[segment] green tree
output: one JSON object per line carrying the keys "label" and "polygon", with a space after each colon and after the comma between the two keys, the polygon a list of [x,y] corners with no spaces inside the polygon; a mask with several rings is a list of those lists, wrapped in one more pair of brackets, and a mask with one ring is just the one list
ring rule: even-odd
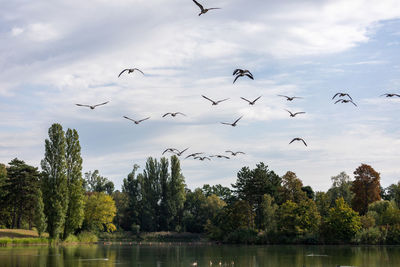
{"label": "green tree", "polygon": [[317,193],[316,191],[315,201],[319,214],[324,218],[328,216],[329,210],[331,206],[330,205],[330,199],[329,194],[324,192],[318,191]]}
{"label": "green tree", "polygon": [[65,154],[66,162],[66,174],[67,178],[68,198],[68,205],[65,222],[63,237],[65,239],[71,234],[81,227],[84,217],[84,194],[82,172],[82,166],[81,149],[79,141],[79,136],[76,130],[68,129],[66,133],[66,156]]}
{"label": "green tree", "polygon": [[247,201],[255,212],[256,218],[250,218],[251,221],[255,221],[257,229],[258,227],[259,229],[263,222],[261,207],[261,202],[262,204],[264,194],[268,194],[277,199],[279,189],[281,185],[281,178],[272,171],[268,170],[268,166],[267,166],[262,163],[257,164],[255,169],[251,170],[247,167],[243,167],[237,174],[237,179],[236,183],[232,185],[239,199]]}
{"label": "green tree", "polygon": [[36,195],[40,189],[40,182],[39,177],[40,175],[37,168],[28,165],[23,161],[16,158],[9,163],[7,170],[8,177],[7,188],[8,193],[7,198],[7,202],[12,212],[12,228],[22,228],[23,221],[27,222],[30,229],[33,222],[33,218],[37,203]]}
{"label": "green tree", "polygon": [[7,170],[5,165],[0,163],[0,228],[7,227],[11,224],[9,208],[7,204],[7,200],[6,197],[8,193],[6,185],[7,185]]}
{"label": "green tree", "polygon": [[196,188],[193,192],[187,189],[186,196],[186,200],[184,205],[183,222],[184,226],[184,230],[190,232],[200,233],[204,232],[204,226],[206,223],[207,217],[204,208],[206,205],[206,201],[207,201],[205,196],[200,188]]}
{"label": "green tree", "polygon": [[292,201],[296,203],[298,203],[303,200],[307,198],[306,191],[305,193],[302,189],[303,185],[301,180],[298,178],[294,172],[289,171],[284,175],[282,177],[282,187],[280,188],[281,198],[285,201],[291,200]]}
{"label": "green tree", "polygon": [[278,231],[282,234],[290,238],[294,238],[299,232],[297,224],[297,216],[296,211],[298,207],[296,203],[291,200],[288,200],[280,206],[279,207],[277,216],[278,218]]}
{"label": "green tree", "polygon": [[159,227],[161,231],[166,231],[170,230],[169,225],[173,218],[172,217],[169,205],[169,203],[171,195],[169,187],[169,179],[168,166],[169,164],[167,159],[163,157],[160,161],[160,185],[161,189],[160,210]]}
{"label": "green tree", "polygon": [[366,164],[363,164],[354,171],[355,179],[351,187],[351,191],[355,194],[352,200],[352,205],[353,209],[363,215],[367,212],[369,204],[381,199],[380,194],[380,174],[374,170],[371,166]]}
{"label": "green tree", "polygon": [[350,176],[349,176],[344,172],[342,172],[336,176],[331,177],[332,182],[332,186],[328,191],[331,201],[331,206],[332,208],[335,204],[336,199],[342,197],[347,204],[350,205],[353,198],[354,194],[351,190],[352,185],[352,181],[350,180]]}
{"label": "green tree", "polygon": [[373,217],[377,226],[390,226],[398,224],[400,224],[400,211],[394,201],[382,200],[382,201],[378,201],[371,203],[368,207],[368,212],[367,214]]}
{"label": "green tree", "polygon": [[357,212],[352,209],[344,200],[343,198],[338,198],[335,203],[336,207],[331,208],[329,212],[328,216],[324,224],[324,231],[325,237],[328,241],[341,242],[349,242],[355,236],[357,232],[361,230],[361,221],[360,217]]}
{"label": "green tree", "polygon": [[310,199],[314,199],[315,198],[315,194],[311,186],[304,186],[300,189],[305,192],[307,197]]}
{"label": "green tree", "polygon": [[63,231],[68,204],[68,195],[65,152],[65,139],[64,132],[60,124],[53,124],[49,129],[48,133],[50,138],[45,140],[45,157],[41,162],[41,166],[43,171],[42,176],[42,188],[45,211],[45,214],[47,218],[47,228],[50,238],[58,238]]}
{"label": "green tree", "polygon": [[135,164],[132,170],[128,175],[123,181],[122,192],[126,195],[128,200],[127,202],[127,206],[125,210],[122,222],[122,227],[126,230],[131,230],[132,226],[136,227],[140,225],[140,214],[142,210],[142,195],[141,186],[142,182],[139,179],[139,174],[136,178],[136,173],[140,166]]}
{"label": "green tree", "polygon": [[36,199],[36,207],[34,215],[34,221],[37,231],[40,238],[45,231],[47,226],[46,219],[44,212],[44,206],[42,194],[40,187],[37,192]]}
{"label": "green tree", "polygon": [[391,184],[387,189],[386,187],[385,194],[385,199],[387,200],[391,200],[395,201],[396,205],[400,208],[400,182],[396,183],[398,184]]}
{"label": "green tree", "polygon": [[208,184],[204,184],[202,188],[203,192],[207,197],[213,194],[217,196],[225,202],[227,202],[232,201],[233,195],[232,196],[232,191],[230,188],[222,186],[223,185],[219,184],[211,186]]}
{"label": "green tree", "polygon": [[264,194],[263,199],[261,204],[262,216],[262,222],[261,229],[263,229],[267,232],[275,232],[276,230],[277,224],[276,220],[277,212],[279,206],[275,203],[274,202],[274,198],[272,197],[268,194]]}
{"label": "green tree", "polygon": [[92,231],[103,231],[112,232],[116,230],[116,226],[112,223],[116,213],[116,208],[115,203],[111,196],[101,192],[94,192],[88,194],[86,198],[85,215],[83,224],[83,228]]}
{"label": "green tree", "polygon": [[85,173],[85,179],[84,183],[85,187],[88,192],[104,192],[110,195],[113,193],[114,189],[114,183],[106,178],[100,175],[98,170],[96,170],[92,172],[90,171]]}
{"label": "green tree", "polygon": [[127,215],[127,211],[129,203],[129,201],[128,194],[124,192],[119,192],[121,191],[117,190],[113,192],[112,197],[115,203],[116,207],[116,215],[114,219],[114,224],[118,229],[122,228],[126,230],[131,230],[132,223],[128,223],[126,229],[124,224],[126,220],[125,216]]}
{"label": "green tree", "polygon": [[181,172],[180,163],[179,158],[175,155],[171,157],[171,171],[170,180],[168,185],[169,197],[168,202],[169,210],[171,218],[170,223],[170,229],[174,230],[178,230],[177,227],[180,228],[181,226],[181,220],[184,204],[186,199],[185,188],[185,181],[184,177]]}

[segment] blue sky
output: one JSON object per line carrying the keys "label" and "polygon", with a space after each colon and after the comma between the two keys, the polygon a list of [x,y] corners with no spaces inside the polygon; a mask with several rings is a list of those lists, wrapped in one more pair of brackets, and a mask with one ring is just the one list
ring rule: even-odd
{"label": "blue sky", "polygon": [[[82,1],[20,1],[3,2],[0,14],[0,162],[7,163],[16,156],[37,167],[44,154],[44,140],[52,123],[61,123],[65,129],[74,127],[79,132],[85,172],[96,169],[115,183],[118,188],[135,163],[143,166],[148,155],[159,158],[166,147],[189,148],[188,152],[222,153],[226,150],[241,150],[247,153],[229,160],[220,159],[209,162],[182,159],[182,167],[188,188],[219,183],[228,186],[236,180],[236,173],[243,166],[253,167],[261,160],[280,175],[290,170],[315,190],[327,190],[331,184],[330,177],[345,171],[350,175],[362,163],[371,164],[381,175],[381,184],[386,187],[400,178],[399,100],[380,97],[384,92],[400,93],[400,1],[354,0],[267,1],[217,0],[200,1],[207,7],[222,7],[199,17],[199,11],[192,1],[97,0]],[[333,104],[331,97],[340,90],[349,93],[357,104],[357,108],[350,104]],[[234,85],[232,72],[236,67],[252,70],[255,80],[240,78]],[[93,104],[110,101],[107,105],[92,110],[76,107],[75,103]],[[144,71],[145,77],[138,73],[118,75],[121,69],[135,67]],[[188,117],[161,118],[165,112],[184,112]],[[200,96],[216,99],[231,98],[215,107]],[[151,116],[151,120],[135,125],[121,116],[137,119]],[[236,128],[220,125],[221,121],[231,122],[243,115]],[[310,145],[306,147],[299,143],[288,144],[291,139],[300,136]],[[286,101],[277,94],[303,96],[293,102]],[[308,112],[291,119],[285,109]],[[239,98],[253,99],[263,95],[253,107]]]}

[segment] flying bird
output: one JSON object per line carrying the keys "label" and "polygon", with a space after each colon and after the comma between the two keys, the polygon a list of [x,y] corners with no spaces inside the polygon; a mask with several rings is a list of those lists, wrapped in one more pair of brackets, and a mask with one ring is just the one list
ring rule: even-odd
{"label": "flying bird", "polygon": [[212,105],[217,105],[221,102],[228,100],[230,98],[228,98],[221,100],[215,101],[203,95],[202,96],[202,97],[212,102]]}
{"label": "flying bird", "polygon": [[335,104],[339,102],[344,103],[351,103],[356,106],[358,106],[351,100],[344,99],[340,99],[336,101]]}
{"label": "flying bird", "polygon": [[120,74],[117,76],[119,77],[126,71],[128,71],[128,74],[135,72],[133,71],[138,71],[144,75],[144,74],[140,69],[136,68],[132,68],[130,69],[126,69],[122,70]]}
{"label": "flying bird", "polygon": [[162,154],[163,156],[166,152],[170,152],[174,153],[176,153],[174,152],[178,150],[174,148],[168,148],[164,150]]}
{"label": "flying bird", "polygon": [[303,97],[297,97],[295,96],[291,97],[283,95],[277,95],[283,97],[284,97],[288,100],[286,101],[292,101],[297,98],[299,98],[299,99]]}
{"label": "flying bird", "polygon": [[332,100],[337,96],[341,97],[345,97],[346,96],[351,100],[353,100],[351,96],[347,93],[343,93],[339,92],[340,93],[336,93],[332,98]]}
{"label": "flying bird", "polygon": [[204,156],[204,157],[197,156],[195,157],[194,158],[194,159],[198,159],[202,161],[206,160],[204,159],[212,160],[208,157]]}
{"label": "flying bird", "polygon": [[221,122],[221,124],[230,125],[234,127],[238,124],[236,123],[244,116],[242,116],[240,117],[232,123],[229,123]]}
{"label": "flying bird", "polygon": [[253,80],[254,80],[254,78],[252,74],[249,70],[237,69],[235,69],[233,73],[233,75],[237,75],[236,76],[233,82],[234,84],[236,80],[240,77],[246,76]]}
{"label": "flying bird", "polygon": [[136,124],[138,124],[143,121],[147,120],[151,117],[149,117],[139,120],[135,120],[130,118],[126,116],[122,116],[125,118],[132,121]]}
{"label": "flying bird", "polygon": [[289,144],[290,144],[295,141],[302,141],[303,142],[305,146],[307,146],[306,142],[301,138],[297,137],[295,138],[293,138]]}
{"label": "flying bird", "polygon": [[261,96],[258,97],[252,101],[249,100],[243,97],[240,98],[248,102],[250,106],[251,105],[254,105],[255,103]]}
{"label": "flying bird", "polygon": [[94,109],[98,106],[104,105],[110,102],[108,101],[106,102],[94,105],[79,104],[75,104],[78,106],[88,107],[93,110]]}
{"label": "flying bird", "polygon": [[189,147],[185,149],[181,151],[180,151],[177,149],[174,150],[177,152],[173,152],[178,156],[181,156],[185,151],[189,149]]}
{"label": "flying bird", "polygon": [[192,1],[200,8],[201,12],[200,11],[199,16],[206,13],[210,10],[217,9],[222,9],[220,8],[205,8],[199,3],[195,0]]}
{"label": "flying bird", "polygon": [[185,159],[190,158],[188,157],[193,157],[194,158],[199,155],[205,153],[203,152],[196,152],[198,153],[193,153],[185,157]]}
{"label": "flying bird", "polygon": [[290,113],[290,117],[294,117],[298,114],[304,114],[307,112],[299,112],[293,113],[290,111],[286,109],[285,110]]}
{"label": "flying bird", "polygon": [[224,158],[229,159],[230,159],[230,158],[224,155],[211,155],[210,157]]}
{"label": "flying bird", "polygon": [[397,96],[395,97],[400,97],[400,94],[391,93],[387,93],[380,96],[392,97]]}
{"label": "flying bird", "polygon": [[179,114],[185,116],[186,116],[186,115],[180,112],[167,112],[169,113],[165,113],[162,117],[166,117],[168,115],[172,115],[170,116],[174,117]]}
{"label": "flying bird", "polygon": [[234,152],[229,150],[224,152],[231,153],[232,156],[236,156],[238,154],[245,154],[245,153],[240,151]]}

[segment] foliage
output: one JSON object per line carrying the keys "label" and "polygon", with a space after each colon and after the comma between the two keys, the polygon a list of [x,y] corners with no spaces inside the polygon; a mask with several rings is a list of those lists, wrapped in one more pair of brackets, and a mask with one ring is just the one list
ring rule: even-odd
{"label": "foliage", "polygon": [[171,172],[170,179],[168,183],[168,201],[167,199],[170,220],[169,221],[169,229],[175,231],[177,226],[181,225],[182,216],[184,205],[186,199],[185,188],[185,181],[184,177],[181,172],[180,163],[179,158],[175,155],[171,157]]}
{"label": "foliage", "polygon": [[335,204],[336,199],[342,197],[347,204],[350,205],[353,198],[354,194],[351,190],[352,182],[349,177],[345,172],[342,172],[336,176],[331,177],[332,182],[332,186],[327,192],[330,198],[330,205],[332,208]]}
{"label": "foliage", "polygon": [[302,190],[303,185],[301,181],[296,175],[294,172],[289,171],[284,175],[282,177],[282,185],[280,188],[280,194],[282,202],[285,202],[289,200],[293,202],[298,203],[303,200],[307,198],[306,192]]}
{"label": "foliage", "polygon": [[205,212],[204,208],[206,204],[206,198],[201,189],[197,188],[192,193],[189,189],[186,193],[186,201],[184,205],[183,221],[184,229],[185,231],[197,233],[204,232],[204,226],[207,220],[205,216]]}
{"label": "foliage", "polygon": [[386,187],[385,194],[385,199],[388,200],[392,200],[396,202],[397,207],[400,207],[400,182],[396,183],[398,184],[391,184],[387,189]]}
{"label": "foliage", "polygon": [[93,172],[90,171],[85,173],[85,178],[84,185],[87,191],[92,192],[104,192],[110,195],[113,193],[114,189],[114,183],[106,178],[100,175],[98,170],[94,170]]}
{"label": "foliage", "polygon": [[104,193],[100,192],[101,193],[96,192],[90,193],[86,196],[85,213],[83,228],[90,231],[105,231],[112,232],[116,230],[116,226],[112,223],[116,213],[116,209],[114,200],[108,195]]}
{"label": "foliage", "polygon": [[270,232],[276,231],[277,224],[276,220],[276,214],[278,209],[278,205],[274,202],[274,198],[272,197],[268,194],[264,194],[263,199],[261,204],[261,208],[262,224],[260,225],[260,229],[264,229],[267,233]]}
{"label": "foliage", "polygon": [[335,201],[336,207],[330,209],[329,214],[324,224],[324,230],[323,228],[325,239],[329,242],[349,242],[355,236],[357,232],[361,230],[361,222],[360,217],[350,206],[346,204],[343,198],[340,198]]}
{"label": "foliage", "polygon": [[330,207],[330,199],[329,195],[325,192],[319,192],[316,192],[315,201],[318,211],[321,216],[325,218],[328,215]]}
{"label": "foliage", "polygon": [[378,227],[373,227],[366,229],[362,229],[356,236],[357,243],[364,244],[368,244],[373,245],[382,244],[383,242],[383,237],[382,233]]}
{"label": "foliage", "polygon": [[308,198],[313,200],[315,198],[315,194],[312,188],[310,187],[312,186],[305,186],[301,187],[301,190],[306,193],[306,195]]}
{"label": "foliage", "polygon": [[369,204],[381,199],[380,194],[380,174],[374,170],[371,166],[366,164],[363,164],[354,171],[355,179],[352,185],[351,190],[354,194],[352,201],[352,206],[354,210],[359,212],[362,215],[366,213],[368,209]]}
{"label": "foliage", "polygon": [[87,231],[83,231],[77,235],[79,242],[84,243],[94,243],[98,241],[98,239],[97,235],[92,232]]}
{"label": "foliage", "polygon": [[37,192],[36,199],[36,207],[34,215],[34,222],[39,236],[40,238],[45,231],[47,226],[46,218],[44,212],[44,204],[42,196],[42,191],[41,193],[40,187]]}
{"label": "foliage", "polygon": [[202,188],[202,190],[205,196],[207,197],[211,195],[215,195],[217,196],[225,202],[229,202],[234,200],[233,199],[232,191],[230,188],[222,186],[221,184],[214,185],[210,186],[209,184],[204,184]]}
{"label": "foliage", "polygon": [[268,170],[268,166],[261,162],[262,163],[257,164],[255,169],[251,170],[247,167],[243,167],[237,174],[237,179],[236,183],[232,185],[239,199],[249,202],[251,209],[255,210],[255,218],[250,218],[250,220],[255,222],[255,226],[258,228],[262,225],[261,206],[264,194],[268,194],[277,199],[279,198],[278,192],[281,185],[281,178],[272,171]]}
{"label": "foliage", "polygon": [[79,142],[79,136],[76,130],[68,129],[66,133],[66,156],[65,154],[66,162],[67,185],[68,189],[68,206],[67,210],[63,236],[64,239],[81,227],[84,217],[84,194],[82,172],[82,160],[80,152],[81,148]]}
{"label": "foliage", "polygon": [[45,140],[45,157],[41,162],[41,166],[43,171],[42,176],[42,190],[45,209],[45,214],[47,218],[47,229],[51,238],[58,238],[60,233],[62,233],[68,204],[68,194],[66,170],[65,149],[65,139],[61,124],[53,124],[48,131],[50,138]]}
{"label": "foliage", "polygon": [[11,228],[22,228],[23,221],[26,221],[31,226],[34,220],[34,216],[37,204],[37,195],[40,190],[39,172],[35,167],[27,165],[24,161],[15,158],[9,163],[9,167],[7,169],[7,173],[8,179],[6,180],[7,184],[5,188],[7,192],[5,199],[11,212],[12,220]]}
{"label": "foliage", "polygon": [[240,228],[230,233],[224,238],[224,242],[230,243],[243,244],[255,244],[257,240],[257,235],[258,235],[257,231],[253,229],[244,228]]}
{"label": "foliage", "polygon": [[10,224],[9,206],[8,205],[6,201],[7,191],[6,187],[7,181],[7,170],[5,165],[1,163],[0,164],[0,228],[5,227]]}

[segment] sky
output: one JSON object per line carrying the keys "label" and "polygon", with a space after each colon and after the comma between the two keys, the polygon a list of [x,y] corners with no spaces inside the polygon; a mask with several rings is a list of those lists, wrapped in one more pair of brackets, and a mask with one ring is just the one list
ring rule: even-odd
{"label": "sky", "polygon": [[[99,170],[100,174],[112,180],[118,190],[135,163],[143,168],[148,157],[160,158],[166,148],[188,149],[181,158],[181,167],[187,186],[192,189],[207,184],[220,184],[228,186],[236,181],[236,174],[244,166],[254,167],[262,161],[280,176],[291,170],[307,185],[317,191],[330,189],[332,177],[344,171],[352,177],[355,169],[363,163],[370,165],[381,174],[381,184],[385,187],[400,180],[400,99],[382,97],[383,93],[400,93],[400,0],[287,0],[283,1],[255,0],[201,0],[204,7],[221,7],[198,17],[200,10],[191,0],[96,0],[12,1],[0,0],[0,124],[0,162],[7,163],[16,157],[38,168],[44,156],[44,143],[52,123],[60,123],[64,129],[73,128],[79,132],[84,172]],[[214,159],[209,162],[182,158],[189,153],[203,152],[207,155],[224,154],[226,150],[243,151],[247,154],[228,159]],[[335,104],[331,97],[338,92],[350,93],[357,107],[348,102]],[[249,69],[254,77],[254,81],[242,76],[233,84],[232,71],[237,68]],[[74,104],[98,104],[106,101],[110,103],[92,110]],[[125,73],[118,77],[122,69],[135,67],[146,73]],[[230,98],[213,107],[201,94],[215,100]],[[178,111],[188,116],[162,117],[164,113]],[[277,95],[301,96],[292,103]],[[292,119],[286,110],[307,112]],[[122,116],[135,119],[152,118],[137,125]],[[253,107],[239,97],[254,99],[261,96]],[[235,128],[219,122],[232,122],[243,115]],[[308,147],[299,142],[288,143],[295,137],[303,137]]]}

